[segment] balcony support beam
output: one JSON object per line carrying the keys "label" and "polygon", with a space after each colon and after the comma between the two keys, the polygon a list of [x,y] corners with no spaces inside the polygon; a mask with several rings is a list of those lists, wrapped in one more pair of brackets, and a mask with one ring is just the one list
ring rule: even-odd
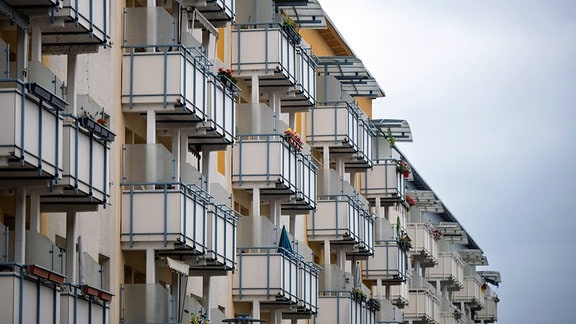
{"label": "balcony support beam", "polygon": [[27,81],[28,61],[29,40],[28,33],[28,29],[17,28],[17,52],[21,55],[17,55],[16,65],[17,69],[16,74],[16,78],[20,79],[25,82]]}
{"label": "balcony support beam", "polygon": [[324,240],[324,263],[325,265],[329,265],[330,263],[330,241],[331,240],[328,239]]}
{"label": "balcony support beam", "polygon": [[154,284],[156,276],[155,275],[155,251],[153,248],[149,247],[146,250],[146,283],[149,284]]}
{"label": "balcony support beam", "polygon": [[254,300],[252,304],[252,318],[255,319],[260,319],[260,304],[259,300]]}
{"label": "balcony support beam", "polygon": [[154,110],[147,110],[147,129],[146,138],[147,144],[155,144],[156,142],[156,114]]}
{"label": "balcony support beam", "polygon": [[42,35],[42,31],[40,27],[39,26],[35,26],[31,28],[31,50],[30,57],[31,55],[31,60],[35,62],[41,62],[42,48],[42,41],[41,39]]}
{"label": "balcony support beam", "polygon": [[258,187],[254,187],[256,188],[253,188],[252,207],[252,215],[257,216],[261,216],[260,211],[260,190]]}
{"label": "balcony support beam", "polygon": [[172,129],[172,153],[175,157],[176,162],[175,168],[175,172],[176,180],[180,179],[181,177],[181,165],[186,162],[185,161],[183,162],[181,157],[183,154],[181,150],[182,150],[181,141],[181,130],[178,128],[174,128],[176,129]]}
{"label": "balcony support beam", "polygon": [[251,76],[251,100],[253,104],[259,103],[259,79],[258,75],[255,74]]}
{"label": "balcony support beam", "polygon": [[203,277],[203,290],[204,306],[207,317],[209,320],[211,317],[211,304],[210,300],[211,284],[211,276],[206,275],[204,276]]}
{"label": "balcony support beam", "polygon": [[30,195],[30,230],[34,231],[38,233],[40,232],[40,196],[38,192],[31,192]]}
{"label": "balcony support beam", "polygon": [[76,211],[68,211],[66,215],[66,273],[69,283],[77,283],[77,251],[76,244],[77,232]]}
{"label": "balcony support beam", "polygon": [[78,115],[77,106],[77,91],[76,87],[77,71],[77,54],[67,54],[67,82],[68,88],[67,94],[69,105],[69,112],[76,116]]}
{"label": "balcony support beam", "polygon": [[16,188],[15,197],[15,239],[14,246],[15,250],[14,255],[16,263],[25,264],[25,236],[26,214],[26,190],[22,187],[18,187],[20,188]]}

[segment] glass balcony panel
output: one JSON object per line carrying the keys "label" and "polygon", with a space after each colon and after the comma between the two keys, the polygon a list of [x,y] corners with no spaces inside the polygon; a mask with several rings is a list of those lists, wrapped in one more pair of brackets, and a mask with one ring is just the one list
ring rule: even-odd
{"label": "glass balcony panel", "polygon": [[426,266],[431,267],[438,263],[438,242],[433,237],[427,224],[423,223],[409,223],[407,226],[408,237],[409,236],[411,240],[412,248],[409,253],[411,254],[420,255],[424,257],[422,264],[422,266]]}
{"label": "glass balcony panel", "polygon": [[367,170],[361,178],[361,186],[363,194],[371,201],[375,201],[375,198],[380,198],[381,203],[392,202],[402,202],[405,194],[404,181],[404,176],[397,171],[397,164],[395,160],[379,160],[374,162],[373,167]]}
{"label": "glass balcony panel", "polygon": [[242,188],[245,182],[253,184],[257,183],[263,189],[279,194],[292,194],[296,193],[297,177],[297,150],[290,145],[285,137],[277,135],[256,135],[252,136],[244,135],[240,135],[233,150],[234,158],[232,182],[236,188]]}
{"label": "glass balcony panel", "polygon": [[[45,90],[61,99],[66,98],[66,84],[49,69],[40,62],[34,61],[28,61],[27,83],[34,83],[41,86]],[[9,71],[10,78],[15,79],[21,78],[17,70],[16,64],[15,62],[11,62],[8,69],[5,71]]]}
{"label": "glass balcony panel", "polygon": [[36,281],[24,279],[25,269],[15,265],[12,273],[2,271],[0,278],[0,291],[9,293],[3,295],[0,305],[0,314],[2,314],[2,321],[5,323],[36,323],[38,318],[43,319],[49,319],[58,318],[60,311],[58,307],[60,304],[60,288],[56,285],[39,285]]}
{"label": "glass balcony panel", "polygon": [[299,286],[298,278],[299,276],[299,260],[295,254],[283,252],[277,247],[245,247],[239,246],[239,252],[237,256],[238,269],[233,276],[233,293],[236,300],[241,300],[245,298],[251,299],[257,297],[261,298],[268,301],[274,301],[282,303],[294,304],[298,302]]}
{"label": "glass balcony panel", "polygon": [[209,73],[205,64],[195,56],[190,50],[179,47],[179,51],[140,53],[131,52],[123,56],[123,66],[122,99],[124,106],[124,112],[136,112],[151,109],[157,112],[156,120],[166,122],[176,122],[187,121],[192,122],[205,120],[208,103],[208,87]]}
{"label": "glass balcony panel", "polygon": [[[191,184],[176,181],[174,156],[159,144],[137,144],[125,146],[123,166],[125,189],[123,193],[122,232],[122,241],[130,243],[131,248],[135,242],[159,242],[166,246],[169,242],[179,246],[183,245],[192,248],[191,252],[203,252],[206,245],[206,215],[210,197],[205,190]],[[138,168],[129,167],[138,164]]]}
{"label": "glass balcony panel", "polygon": [[237,104],[237,133],[241,135],[246,134],[270,134],[282,129],[277,127],[277,123],[275,120],[275,115],[271,108],[265,104],[260,103],[256,104]]}
{"label": "glass balcony panel", "polygon": [[252,74],[258,73],[260,86],[293,86],[296,84],[297,64],[298,59],[301,54],[297,51],[297,47],[290,39],[287,33],[277,24],[261,24],[257,25],[252,24],[248,25],[236,25],[236,29],[232,31],[232,68],[239,77],[243,78],[245,73],[248,80]]}
{"label": "glass balcony panel", "polygon": [[338,153],[356,153],[359,151],[358,126],[358,116],[354,108],[347,102],[337,102],[319,103],[316,108],[309,112],[307,117],[309,121],[307,132],[307,142],[310,146],[320,148],[329,145],[331,151]]}
{"label": "glass balcony panel", "polygon": [[30,264],[37,265],[43,268],[59,274],[63,276],[65,275],[66,265],[66,258],[65,252],[61,251],[49,238],[35,231],[27,230],[26,233],[26,241],[25,252],[26,264]]}
{"label": "glass balcony panel", "polygon": [[22,83],[5,81],[0,83],[0,103],[3,108],[3,117],[0,123],[0,161],[4,159],[4,163],[0,163],[0,172],[7,167],[12,169],[11,174],[22,177],[23,173],[13,173],[14,168],[27,172],[34,177],[42,176],[49,177],[58,177],[62,171],[62,154],[61,150],[62,142],[62,118],[57,111],[46,105],[41,105],[30,97],[24,96]]}
{"label": "glass balcony panel", "polygon": [[122,299],[121,311],[125,323],[176,323],[175,318],[175,311],[176,307],[174,299],[166,288],[159,284],[129,284],[123,286],[122,292]]}
{"label": "glass balcony panel", "polygon": [[174,26],[175,18],[171,15],[162,7],[140,7],[138,8],[125,8],[124,25],[124,41],[123,46],[134,47],[141,47],[164,45],[172,45],[176,44],[177,37],[176,33],[177,31]]}
{"label": "glass balcony panel", "polygon": [[44,48],[49,47],[50,52],[55,54],[60,53],[66,53],[66,49],[71,45],[84,45],[87,52],[93,52],[97,49],[86,47],[86,45],[93,45],[97,46],[107,44],[110,39],[110,20],[111,5],[110,0],[62,0],[62,7],[58,10],[52,10],[50,20],[51,24],[43,28],[42,37],[42,44]]}

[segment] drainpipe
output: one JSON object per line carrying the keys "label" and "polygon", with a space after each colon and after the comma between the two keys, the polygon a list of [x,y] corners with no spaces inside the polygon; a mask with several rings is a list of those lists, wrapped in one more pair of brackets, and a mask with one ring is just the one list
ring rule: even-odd
{"label": "drainpipe", "polygon": [[29,39],[28,34],[28,30],[17,27],[17,53],[20,53],[20,55],[17,55],[17,59],[16,66],[17,66],[16,77],[22,81],[27,82],[28,78],[27,79],[28,69],[28,49],[29,51],[28,43]]}
{"label": "drainpipe", "polygon": [[211,291],[211,277],[207,275],[203,276],[203,289],[204,305],[206,316],[207,319],[211,319],[211,303],[210,299]]}
{"label": "drainpipe", "polygon": [[40,233],[40,196],[38,192],[31,192],[30,195],[30,230],[35,232]]}

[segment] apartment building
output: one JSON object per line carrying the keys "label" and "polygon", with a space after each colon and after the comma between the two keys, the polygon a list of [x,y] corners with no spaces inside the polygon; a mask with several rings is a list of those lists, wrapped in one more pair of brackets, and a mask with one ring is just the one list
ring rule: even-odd
{"label": "apartment building", "polygon": [[0,284],[2,323],[297,323],[491,323],[497,320],[499,272],[480,269],[488,263],[481,249],[393,143],[411,140],[410,126],[404,120],[372,119],[372,100],[385,96],[377,81],[346,43],[317,0],[282,1],[214,0],[0,0],[0,99],[6,111],[0,125]]}

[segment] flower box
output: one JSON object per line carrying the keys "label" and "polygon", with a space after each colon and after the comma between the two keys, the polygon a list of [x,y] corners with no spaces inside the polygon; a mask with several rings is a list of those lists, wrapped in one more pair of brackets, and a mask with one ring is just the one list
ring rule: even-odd
{"label": "flower box", "polygon": [[90,132],[99,137],[105,140],[110,142],[114,141],[115,134],[111,132],[108,128],[89,117],[78,117],[78,123]]}

